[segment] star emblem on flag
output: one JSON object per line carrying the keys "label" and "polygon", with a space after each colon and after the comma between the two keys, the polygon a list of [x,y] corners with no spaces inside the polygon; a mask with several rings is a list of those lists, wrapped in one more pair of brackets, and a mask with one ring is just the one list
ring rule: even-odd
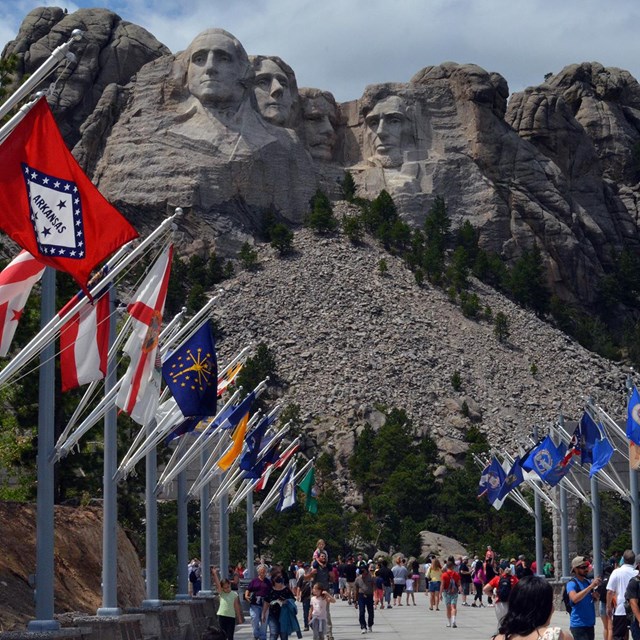
{"label": "star emblem on flag", "polygon": [[79,192],[76,183],[43,172],[28,164],[23,162],[22,167],[29,204],[30,217],[39,253],[43,256],[57,256],[80,260],[85,258],[85,238],[82,205],[81,199],[73,196]]}

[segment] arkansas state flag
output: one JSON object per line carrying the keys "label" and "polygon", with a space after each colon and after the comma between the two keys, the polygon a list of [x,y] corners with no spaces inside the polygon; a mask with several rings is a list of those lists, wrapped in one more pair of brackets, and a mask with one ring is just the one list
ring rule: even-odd
{"label": "arkansas state flag", "polygon": [[70,274],[86,292],[89,275],[98,265],[120,247],[138,236],[137,232],[117,210],[103,197],[85,174],[66,147],[44,96],[34,106],[0,146],[0,226],[14,241],[44,264]]}
{"label": "arkansas state flag", "polygon": [[[106,374],[109,340],[110,290],[109,289],[91,304],[86,305],[63,325],[60,331],[60,363],[62,391],[66,391],[87,383],[103,379]],[[81,294],[77,295],[57,314],[61,316],[66,314],[66,309],[75,304]]]}
{"label": "arkansas state flag", "polygon": [[22,251],[0,274],[0,356],[6,357],[24,307],[33,286],[42,276],[45,266],[26,251]]}
{"label": "arkansas state flag", "polygon": [[134,328],[123,349],[131,359],[130,364],[125,374],[116,399],[116,405],[127,413],[138,423],[144,425],[155,415],[158,406],[161,380],[161,365],[158,355],[158,342],[167,292],[173,253],[173,245],[168,245],[150,270],[127,309],[133,320]]}

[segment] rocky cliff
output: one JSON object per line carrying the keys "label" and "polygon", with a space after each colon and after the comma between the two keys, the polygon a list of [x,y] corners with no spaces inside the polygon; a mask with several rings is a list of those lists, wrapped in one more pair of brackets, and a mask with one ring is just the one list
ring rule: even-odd
{"label": "rocky cliff", "polygon": [[[97,508],[76,508],[55,506],[55,613],[74,612],[94,614],[101,605],[102,538],[102,521],[101,510]],[[35,573],[35,505],[7,502],[0,502],[0,548],[0,630],[9,630],[22,627],[27,620],[34,618],[35,609],[33,586],[29,583]],[[137,607],[146,595],[141,565],[131,542],[120,528],[118,534],[118,607]]]}
{"label": "rocky cliff", "polygon": [[[501,311],[509,318],[510,336],[504,344],[495,339],[492,322],[470,320],[438,289],[417,286],[411,273],[403,263],[369,242],[354,247],[343,235],[324,239],[305,230],[295,234],[295,255],[282,260],[268,245],[257,246],[261,268],[256,273],[242,272],[227,282],[214,312],[226,337],[218,344],[221,363],[249,343],[266,342],[276,356],[282,384],[282,402],[300,403],[305,430],[342,465],[352,450],[354,437],[368,420],[376,429],[383,419],[376,406],[405,408],[419,432],[430,433],[436,440],[447,464],[456,464],[465,451],[464,434],[471,424],[477,424],[495,447],[513,452],[524,445],[534,423],[542,427],[554,421],[561,409],[567,417],[580,417],[586,396],[591,394],[617,418],[625,416],[625,369],[587,351],[570,338],[478,282],[473,283],[484,307],[490,306],[493,315]],[[454,391],[450,378],[458,370],[463,381],[460,391]],[[389,270],[380,276],[378,265],[383,257],[387,262]],[[343,473],[337,476],[346,494],[349,487]]]}
{"label": "rocky cliff", "polygon": [[[185,51],[173,54],[142,29],[103,9],[83,9],[67,15],[55,8],[39,8],[28,14],[16,39],[5,47],[4,55],[16,52],[20,61],[19,76],[32,71],[50,50],[70,35],[72,28],[82,28],[87,34],[75,51],[76,60],[58,70],[50,99],[67,140],[79,160],[106,195],[144,230],[179,204],[194,211],[192,237],[206,237],[219,253],[230,255],[255,232],[267,210],[294,225],[303,221],[309,197],[319,185],[336,198],[336,183],[347,169],[355,175],[360,196],[374,197],[384,187],[393,195],[404,219],[419,226],[436,194],[444,196],[455,226],[467,218],[481,231],[480,243],[512,261],[536,242],[541,249],[550,284],[562,299],[589,305],[595,300],[598,278],[610,269],[615,256],[623,246],[638,252],[637,203],[639,190],[640,86],[628,72],[592,63],[572,64],[537,87],[510,96],[504,77],[473,65],[448,62],[422,68],[409,82],[368,86],[361,98],[338,106],[329,91],[297,87],[294,70],[279,58],[247,54],[241,43],[222,29],[210,29],[197,36]],[[231,64],[223,82],[218,80],[220,60],[209,67],[204,54],[224,50]]]}

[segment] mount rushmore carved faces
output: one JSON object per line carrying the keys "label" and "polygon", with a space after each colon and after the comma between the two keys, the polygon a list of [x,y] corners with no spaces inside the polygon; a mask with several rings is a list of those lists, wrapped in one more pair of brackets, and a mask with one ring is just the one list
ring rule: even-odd
{"label": "mount rushmore carved faces", "polygon": [[186,74],[186,85],[191,95],[197,98],[204,106],[218,110],[237,110],[245,97],[248,85],[253,75],[253,70],[242,44],[231,34],[221,29],[208,29],[199,34],[188,47],[185,58],[188,63]]}
{"label": "mount rushmore carved faces", "polygon": [[294,115],[294,107],[299,101],[297,85],[293,70],[277,56],[252,56],[251,61],[255,70],[254,91],[257,107],[263,118],[272,124],[285,127],[290,126]]}
{"label": "mount rushmore carved faces", "polygon": [[330,161],[333,156],[333,150],[336,140],[335,128],[338,121],[338,107],[332,94],[318,89],[302,88],[300,92],[302,115],[302,131],[309,153],[315,160]]}
{"label": "mount rushmore carved faces", "polygon": [[416,145],[413,122],[410,116],[410,111],[402,97],[398,96],[390,96],[377,102],[372,109],[365,114],[366,133],[369,143],[370,151],[373,155],[368,159],[371,163],[387,168],[398,167],[403,164],[406,152],[414,150]]}

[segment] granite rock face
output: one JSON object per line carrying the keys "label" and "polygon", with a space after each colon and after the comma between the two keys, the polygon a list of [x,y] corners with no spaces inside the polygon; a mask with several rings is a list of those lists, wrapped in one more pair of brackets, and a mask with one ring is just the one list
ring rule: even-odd
{"label": "granite rock face", "polygon": [[592,63],[570,65],[538,86],[510,96],[504,77],[471,64],[446,63],[421,69],[407,82],[368,86],[360,99],[338,105],[329,91],[296,87],[295,70],[277,56],[248,55],[240,42],[222,29],[210,29],[197,36],[184,53],[172,54],[151,35],[106,10],[82,10],[66,15],[54,7],[34,10],[3,54],[18,53],[22,73],[29,71],[77,27],[89,34],[77,49],[78,63],[61,70],[51,100],[62,130],[80,162],[106,196],[143,230],[156,224],[172,207],[181,206],[189,211],[186,237],[191,241],[206,239],[222,254],[231,255],[259,228],[266,211],[295,226],[303,222],[311,195],[320,187],[336,200],[344,170],[352,171],[360,196],[375,197],[383,188],[391,193],[405,221],[420,227],[435,196],[444,196],[454,228],[467,219],[480,231],[480,244],[512,262],[535,243],[540,247],[551,287],[563,300],[590,305],[596,297],[597,281],[623,246],[638,250],[637,212],[640,187],[640,86],[628,72]]}
{"label": "granite rock face", "polygon": [[70,60],[59,67],[53,79],[49,79],[43,89],[52,81],[55,85],[49,99],[66,142],[73,147],[82,136],[81,125],[94,111],[105,89],[112,84],[126,84],[144,64],[171,52],[144,28],[123,20],[117,14],[105,9],[82,9],[68,15],[60,7],[40,7],[30,12],[23,21],[16,39],[8,43],[2,53],[3,57],[15,54],[19,60],[17,79],[36,70],[46,59],[55,48],[68,40],[73,30],[78,29],[85,35],[73,48],[74,60]]}

